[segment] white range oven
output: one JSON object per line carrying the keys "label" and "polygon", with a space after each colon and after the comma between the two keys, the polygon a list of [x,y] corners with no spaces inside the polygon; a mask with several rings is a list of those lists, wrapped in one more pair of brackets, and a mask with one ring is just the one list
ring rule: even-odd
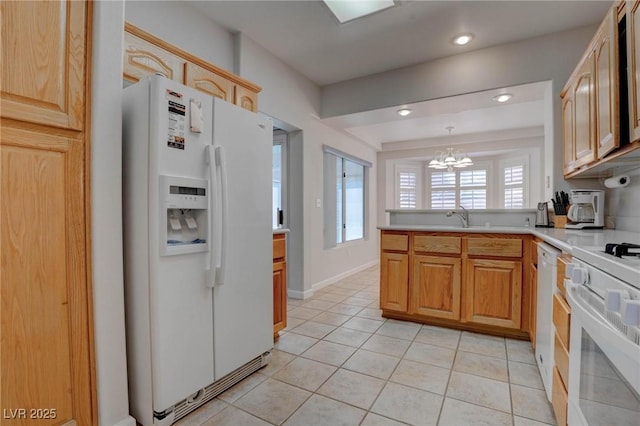
{"label": "white range oven", "polygon": [[640,426],[640,257],[633,254],[640,250],[640,246],[628,245],[619,249],[623,244],[609,244],[601,248],[577,248],[573,250],[573,261],[567,268],[565,283],[567,298],[571,307],[570,355],[568,394],[568,426],[586,425],[593,426]]}

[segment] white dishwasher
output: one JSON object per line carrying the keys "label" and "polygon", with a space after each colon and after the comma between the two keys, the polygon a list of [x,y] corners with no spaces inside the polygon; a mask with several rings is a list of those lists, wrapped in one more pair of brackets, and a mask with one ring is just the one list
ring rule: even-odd
{"label": "white dishwasher", "polygon": [[558,291],[556,286],[557,270],[557,259],[562,252],[545,243],[538,243],[537,298],[536,327],[536,340],[535,357],[542,379],[548,399],[551,401],[551,390],[552,374],[554,363],[554,329],[552,321],[552,314],[553,294]]}

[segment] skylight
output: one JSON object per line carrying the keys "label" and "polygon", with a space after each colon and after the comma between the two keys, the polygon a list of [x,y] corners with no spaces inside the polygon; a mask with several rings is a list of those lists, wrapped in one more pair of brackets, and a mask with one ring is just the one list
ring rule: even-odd
{"label": "skylight", "polygon": [[394,6],[394,0],[323,0],[324,2],[340,22],[343,23],[363,17],[371,14]]}

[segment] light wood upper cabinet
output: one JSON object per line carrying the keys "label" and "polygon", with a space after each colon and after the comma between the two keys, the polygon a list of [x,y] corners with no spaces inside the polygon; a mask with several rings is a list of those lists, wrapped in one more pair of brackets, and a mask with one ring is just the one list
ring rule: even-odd
{"label": "light wood upper cabinet", "polygon": [[[9,409],[26,409],[26,419],[11,419],[3,416],[2,424],[13,425],[38,424],[97,425],[97,410],[93,352],[90,234],[88,138],[90,94],[86,86],[91,55],[92,2],[79,1],[5,1],[0,6],[2,86],[0,130],[0,243],[1,251],[0,286],[0,329],[2,335],[0,353],[0,404],[10,417]],[[29,417],[29,409],[49,410],[50,420]]]}
{"label": "light wood upper cabinet", "polygon": [[415,255],[412,259],[411,296],[410,313],[454,320],[460,320],[461,258]]}
{"label": "light wood upper cabinet", "polygon": [[185,63],[185,84],[210,95],[224,100],[228,102],[234,102],[234,87],[233,83],[212,72],[192,63]]}
{"label": "light wood upper cabinet", "polygon": [[253,112],[258,112],[257,95],[261,89],[254,84],[240,77],[213,65],[129,23],[125,23],[125,44],[123,78],[128,81],[135,82],[146,76],[156,73],[160,73],[173,80],[239,106]]}
{"label": "light wood upper cabinet", "polygon": [[573,154],[575,142],[574,129],[574,115],[573,94],[573,90],[568,90],[562,95],[563,141],[563,173],[566,175],[571,172],[574,168]]}
{"label": "light wood upper cabinet", "polygon": [[597,157],[602,158],[607,154],[620,146],[619,125],[619,111],[618,62],[617,10],[612,8],[601,25],[596,36],[597,42],[595,48],[595,59],[596,75],[595,84],[597,107],[596,137],[597,141]]}
{"label": "light wood upper cabinet", "polygon": [[257,95],[256,93],[236,84],[235,91],[235,96],[234,103],[239,106],[243,108],[253,112],[257,112]]}
{"label": "light wood upper cabinet", "polygon": [[478,259],[468,259],[466,265],[466,290],[465,319],[470,322],[509,328],[520,328],[521,316],[522,262],[518,261]]}
{"label": "light wood upper cabinet", "polygon": [[572,152],[564,157],[570,159],[572,168],[575,169],[594,161],[596,158],[596,133],[595,129],[596,119],[595,85],[594,60],[594,52],[592,52],[583,63],[578,73],[573,87],[574,113],[574,142]]}
{"label": "light wood upper cabinet", "polygon": [[169,79],[176,81],[183,82],[183,72],[185,61],[173,54],[160,47],[130,33],[125,32],[125,42],[123,72],[123,78],[131,82],[136,82],[146,76],[158,73],[162,74]]}
{"label": "light wood upper cabinet", "polygon": [[640,1],[627,1],[626,6],[627,46],[627,57],[628,77],[629,85],[628,89],[629,98],[628,102],[629,112],[630,141],[635,141],[640,140]]}
{"label": "light wood upper cabinet", "polygon": [[1,21],[1,40],[2,62],[0,115],[5,118],[41,124],[67,129],[82,130],[84,125],[85,96],[86,30],[85,31],[87,3],[77,1],[33,2],[8,1],[2,2]]}

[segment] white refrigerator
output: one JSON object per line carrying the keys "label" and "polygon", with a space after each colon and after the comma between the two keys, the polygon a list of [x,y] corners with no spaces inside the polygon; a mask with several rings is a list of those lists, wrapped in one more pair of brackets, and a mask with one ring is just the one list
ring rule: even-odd
{"label": "white refrigerator", "polygon": [[125,294],[130,412],[142,425],[171,424],[265,364],[273,344],[273,325],[271,198],[271,123],[256,114],[159,76],[151,76],[123,90],[123,203],[125,274]]}

